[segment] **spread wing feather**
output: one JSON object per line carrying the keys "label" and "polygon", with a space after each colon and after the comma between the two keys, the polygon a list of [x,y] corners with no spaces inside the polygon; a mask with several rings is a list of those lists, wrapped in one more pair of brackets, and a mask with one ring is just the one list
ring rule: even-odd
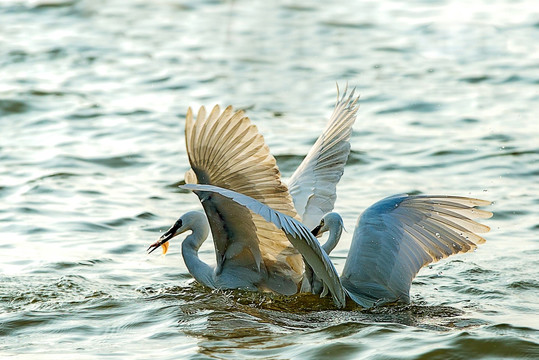
{"label": "spread wing feather", "polygon": [[[230,106],[221,112],[219,106],[215,106],[208,116],[205,108],[201,107],[195,120],[192,111],[189,107],[186,117],[185,135],[187,151],[191,168],[186,175],[186,183],[210,184],[235,191],[253,198],[291,217],[298,217],[286,184],[281,182],[280,175],[276,162],[262,136],[243,111],[234,112]],[[261,258],[269,272],[285,275],[299,283],[303,272],[303,262],[300,254],[290,243],[287,237],[271,223],[264,220],[261,216],[255,214],[241,221],[252,221],[256,230],[256,237],[244,240],[233,247],[243,246],[257,260]],[[222,261],[229,261],[225,254],[232,243],[239,240],[229,238],[226,233],[213,231],[221,226],[211,224],[217,219],[208,217],[212,230],[217,256],[218,269],[223,266]],[[233,252],[238,256],[246,254],[237,250]],[[257,245],[259,249],[260,258],[254,249]]]}
{"label": "spread wing feather", "polygon": [[493,213],[475,208],[475,206],[489,205],[488,201],[461,197],[445,196],[418,196],[396,195],[384,199],[371,206],[360,216],[341,278],[343,285],[354,300],[362,306],[367,307],[387,302],[401,301],[408,302],[411,283],[416,274],[423,266],[454,254],[472,251],[485,240],[474,232],[488,232],[489,228],[472,220],[474,218],[489,218]]}
{"label": "spread wing feather", "polygon": [[346,88],[341,98],[338,93],[335,108],[326,128],[317,140],[291,178],[289,182],[290,193],[294,201],[295,208],[305,225],[309,228],[314,228],[325,214],[332,211],[336,198],[336,186],[342,176],[347,159],[350,152],[350,145],[349,141],[352,133],[352,128],[357,115],[359,97],[354,97],[354,89],[348,96]]}
{"label": "spread wing feather", "polygon": [[289,216],[274,210],[252,198],[233,191],[209,185],[187,184],[179,187],[193,191],[198,194],[206,192],[210,192],[218,194],[227,199],[232,204],[240,204],[262,218],[266,221],[271,222],[279,229],[283,231],[294,246],[301,254],[312,268],[317,276],[321,279],[325,287],[332,295],[335,304],[339,307],[345,307],[345,293],[336,270],[328,256],[320,246],[317,240],[305,226],[295,219]]}

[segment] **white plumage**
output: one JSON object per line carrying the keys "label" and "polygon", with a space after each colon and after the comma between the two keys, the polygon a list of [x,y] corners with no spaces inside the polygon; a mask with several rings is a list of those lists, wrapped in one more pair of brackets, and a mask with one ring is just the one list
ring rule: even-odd
{"label": "white plumage", "polygon": [[[304,220],[315,225],[325,213],[332,210],[336,197],[334,188],[342,175],[350,150],[349,140],[358,109],[357,100],[353,90],[349,95],[346,90],[341,97],[338,93],[336,106],[325,130],[291,178],[291,186],[294,192],[292,197],[286,185],[281,181],[279,169],[263,138],[242,111],[234,112],[230,106],[223,111],[216,105],[208,115],[204,107],[200,108],[195,120],[190,108],[187,113],[185,131],[186,146],[191,168],[185,175],[186,183],[213,185],[245,195],[279,212],[297,220]],[[166,244],[169,239],[187,230],[192,230],[193,234],[185,240],[195,252],[188,250],[187,255],[197,257],[196,261],[183,256],[189,271],[199,281],[211,287],[228,288],[240,287],[275,292],[288,295],[297,293],[303,277],[304,261],[299,249],[292,245],[288,237],[270,219],[266,219],[255,211],[250,211],[222,197],[208,195],[200,199],[204,208],[214,241],[217,265],[214,269],[201,263],[196,252],[202,243],[200,234],[208,234],[208,229],[199,229],[192,225],[186,225],[196,216],[191,214],[186,219],[180,218],[181,226],[173,226],[155,243],[150,246],[151,250]],[[237,276],[242,277],[242,286],[238,286]],[[197,226],[207,226],[204,222],[197,220]],[[212,273],[201,274],[201,268]],[[198,266],[197,270],[189,266]]]}
{"label": "white plumage", "polygon": [[336,305],[340,307],[345,305],[343,298],[345,293],[358,304],[365,308],[396,302],[409,302],[409,293],[412,280],[423,266],[451,255],[471,251],[486,240],[473,232],[488,232],[489,228],[472,220],[472,218],[489,218],[492,213],[474,207],[491,204],[488,201],[454,196],[396,195],[388,197],[367,208],[359,218],[345,265],[340,280],[327,255],[339,239],[342,229],[342,220],[337,213],[326,214],[318,227],[312,231],[316,234],[330,230],[330,236],[323,249],[308,228],[289,216],[282,214],[247,196],[225,189],[208,185],[186,185],[182,187],[193,191],[202,199],[212,193],[244,207],[262,216],[265,220],[273,223],[286,234],[294,246],[299,250],[315,273],[316,279],[310,279],[312,285],[319,278],[322,283],[321,296],[330,292]]}
{"label": "white plumage", "polygon": [[[422,266],[450,255],[470,251],[485,240],[474,232],[487,232],[489,228],[471,219],[491,217],[490,212],[474,208],[490,203],[483,200],[451,196],[395,195],[384,199],[367,208],[359,218],[342,275],[338,275],[328,256],[339,240],[343,227],[339,214],[332,213],[336,197],[336,186],[342,175],[350,150],[349,141],[357,112],[357,98],[345,91],[342,97],[338,97],[335,109],[326,128],[290,179],[290,189],[283,183],[275,161],[262,137],[242,111],[235,112],[228,106],[222,113],[216,105],[208,116],[203,106],[195,119],[190,108],[186,117],[185,139],[191,169],[186,173],[184,188],[194,191],[201,201],[205,213],[191,212],[183,215],[149,250],[164,246],[173,237],[187,231],[193,231],[182,243],[182,252],[187,268],[196,280],[212,288],[240,288],[258,291],[271,291],[287,295],[295,294],[299,289],[323,295],[330,293],[337,307],[345,307],[345,294],[364,307],[400,301],[408,302],[411,282]],[[213,268],[198,259],[198,250],[211,231],[214,241],[217,265]],[[328,240],[322,247],[309,229],[314,228],[313,233],[331,232]]]}

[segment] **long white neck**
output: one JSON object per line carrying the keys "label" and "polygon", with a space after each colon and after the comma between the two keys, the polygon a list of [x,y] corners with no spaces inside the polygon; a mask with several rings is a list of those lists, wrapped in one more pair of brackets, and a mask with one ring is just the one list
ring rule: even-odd
{"label": "long white neck", "polygon": [[[340,239],[343,228],[342,220],[338,214],[334,213],[330,213],[324,217],[326,225],[321,229],[324,231],[329,231],[328,240],[320,247],[329,255],[331,251],[335,248]],[[313,272],[312,268],[307,263],[306,266],[304,280],[301,286],[301,292],[311,292],[314,294],[324,294],[324,287],[321,281]]]}
{"label": "long white neck", "polygon": [[189,230],[192,230],[192,233],[186,237],[182,244],[182,256],[189,272],[197,281],[211,288],[215,288],[214,275],[213,268],[199,259],[198,254],[199,249],[208,236],[209,232],[209,226],[204,214],[198,213],[201,216],[195,215],[191,220],[189,225]]}
{"label": "long white neck", "polygon": [[329,230],[329,236],[327,241],[321,246],[324,251],[329,255],[331,251],[335,248],[339,241],[342,233],[343,228],[341,224],[339,223],[331,223]]}

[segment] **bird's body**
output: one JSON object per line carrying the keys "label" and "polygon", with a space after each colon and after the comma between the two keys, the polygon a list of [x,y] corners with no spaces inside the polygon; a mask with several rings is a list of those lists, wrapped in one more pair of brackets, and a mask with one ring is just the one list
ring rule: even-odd
{"label": "bird's body", "polygon": [[[335,304],[342,308],[345,304],[345,294],[364,307],[399,301],[408,302],[411,283],[420,268],[429,263],[454,254],[472,250],[485,240],[474,233],[488,231],[488,227],[475,222],[473,218],[486,218],[493,214],[474,208],[490,202],[462,197],[397,195],[383,199],[365,210],[359,218],[342,276],[338,275],[328,256],[339,240],[343,226],[340,216],[331,212],[336,198],[335,188],[342,174],[350,149],[349,138],[357,110],[357,98],[346,97],[346,92],[338,101],[327,127],[291,178],[290,189],[282,182],[276,163],[262,137],[241,110],[234,113],[229,106],[222,113],[217,105],[208,116],[202,106],[195,120],[190,108],[187,114],[185,135],[187,151],[191,168],[186,174],[184,188],[194,191],[201,201],[205,214],[193,212],[185,214],[156,242],[149,247],[152,251],[168,242],[171,238],[188,230],[193,231],[182,243],[182,252],[187,268],[196,280],[211,288],[268,291],[289,295],[302,291],[332,295]],[[212,267],[199,259],[198,250],[211,230],[216,256],[216,266]],[[329,239],[322,247],[309,230],[320,222],[314,231],[330,231]]]}
{"label": "bird's body", "polygon": [[[472,220],[474,218],[489,218],[493,214],[475,207],[491,204],[487,201],[457,196],[394,195],[381,200],[365,210],[358,220],[349,252],[341,277],[337,275],[335,269],[327,257],[327,253],[308,229],[296,220],[269,207],[245,195],[210,185],[189,184],[181,187],[194,191],[200,198],[217,195],[260,215],[267,221],[271,222],[285,233],[292,243],[306,258],[314,273],[308,280],[313,291],[323,296],[330,292],[337,306],[343,307],[345,303],[343,294],[347,295],[355,302],[365,308],[396,302],[409,303],[409,293],[412,281],[419,270],[426,265],[452,255],[472,251],[485,240],[474,232],[488,232],[489,228]],[[338,242],[342,229],[342,220],[337,213],[329,213],[323,217],[319,226],[313,230],[315,234],[330,230],[326,249],[330,250],[332,246]],[[317,278],[322,284],[322,291],[318,291],[316,284]]]}
{"label": "bird's body", "polygon": [[[492,213],[474,207],[491,204],[483,200],[453,196],[433,196],[400,194],[388,197],[379,201],[365,210],[358,219],[348,254],[341,277],[341,281],[349,296],[357,303],[366,308],[382,304],[398,302],[408,303],[410,298],[409,294],[412,280],[423,266],[455,254],[469,252],[486,241],[474,232],[488,232],[489,228],[472,220],[476,218],[489,218]],[[329,241],[337,242],[343,229],[339,214],[330,213],[323,218],[326,226],[320,232],[329,231]]]}
{"label": "bird's body", "polygon": [[[335,109],[326,128],[291,179],[290,186],[295,194],[293,199],[286,185],[281,181],[279,169],[263,138],[242,111],[234,112],[230,106],[222,112],[217,105],[208,116],[202,106],[195,119],[190,108],[186,117],[185,135],[187,151],[191,168],[185,175],[186,183],[206,184],[232,190],[250,197],[296,220],[304,218],[309,223],[316,224],[326,212],[331,211],[336,198],[335,187],[341,176],[350,150],[349,140],[357,111],[357,98],[345,91],[342,97],[338,97]],[[298,293],[303,276],[305,254],[292,245],[289,238],[272,223],[265,220],[258,214],[215,194],[203,193],[199,195],[214,241],[217,262],[212,276],[207,275],[209,266],[198,259],[197,252],[190,248],[183,255],[189,271],[199,281],[212,288],[243,288],[262,291],[271,291],[286,295]],[[201,222],[197,226],[205,228],[178,228],[179,232],[169,230],[160,240],[150,246],[152,250],[165,243],[172,237],[190,229],[198,241],[202,241],[202,235],[209,232]],[[313,255],[312,259],[328,262],[325,266],[334,267],[323,252]]]}

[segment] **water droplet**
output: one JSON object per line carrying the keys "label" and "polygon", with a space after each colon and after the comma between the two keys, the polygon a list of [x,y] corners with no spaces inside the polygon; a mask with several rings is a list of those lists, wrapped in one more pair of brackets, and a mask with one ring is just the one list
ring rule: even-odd
{"label": "water droplet", "polygon": [[439,233],[435,233],[435,236],[438,238],[440,238],[440,234]]}

